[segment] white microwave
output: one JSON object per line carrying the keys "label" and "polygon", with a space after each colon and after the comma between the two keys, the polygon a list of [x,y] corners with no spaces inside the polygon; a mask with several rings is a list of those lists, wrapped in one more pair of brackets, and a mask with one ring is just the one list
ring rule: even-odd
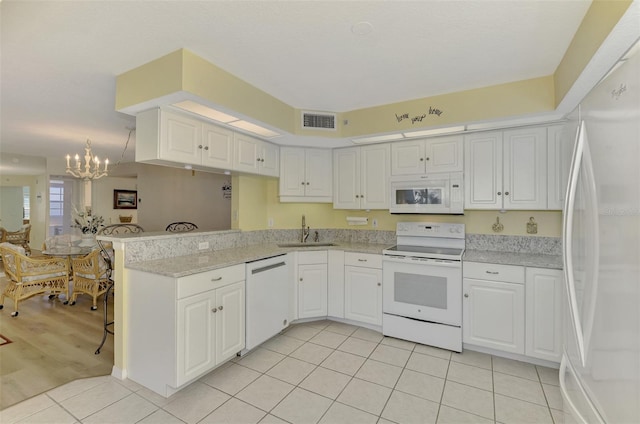
{"label": "white microwave", "polygon": [[464,214],[463,195],[463,172],[454,173],[439,173],[391,177],[390,204],[390,213],[438,214]]}

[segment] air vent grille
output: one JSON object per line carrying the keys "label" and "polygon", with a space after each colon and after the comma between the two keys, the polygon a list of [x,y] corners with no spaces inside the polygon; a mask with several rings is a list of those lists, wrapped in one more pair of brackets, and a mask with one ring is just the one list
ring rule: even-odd
{"label": "air vent grille", "polygon": [[302,128],[309,128],[327,130],[336,130],[336,116],[337,115],[333,114],[310,112],[302,112]]}

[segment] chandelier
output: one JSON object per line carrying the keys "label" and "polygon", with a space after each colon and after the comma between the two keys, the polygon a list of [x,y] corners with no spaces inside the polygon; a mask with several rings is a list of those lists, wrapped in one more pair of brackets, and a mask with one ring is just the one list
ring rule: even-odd
{"label": "chandelier", "polygon": [[[66,172],[77,178],[83,179],[86,181],[97,179],[107,176],[107,170],[109,161],[107,158],[104,163],[104,169],[100,171],[100,161],[97,156],[94,156],[91,150],[91,141],[87,139],[84,158],[84,170],[81,169],[81,165],[80,158],[78,154],[75,155],[75,167],[70,167],[70,155],[66,155]],[[90,168],[93,162],[93,169]]]}

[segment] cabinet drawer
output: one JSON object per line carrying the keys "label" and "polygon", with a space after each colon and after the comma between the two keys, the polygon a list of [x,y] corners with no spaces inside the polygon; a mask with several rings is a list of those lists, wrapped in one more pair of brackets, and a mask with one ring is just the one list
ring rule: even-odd
{"label": "cabinet drawer", "polygon": [[245,264],[241,264],[232,266],[196,274],[177,279],[177,298],[179,299],[228,285],[245,279]]}
{"label": "cabinet drawer", "polygon": [[328,255],[326,250],[322,251],[311,251],[299,252],[297,253],[298,257],[298,265],[315,264],[326,264],[328,261]]}
{"label": "cabinet drawer", "polygon": [[470,278],[495,281],[511,282],[514,283],[524,284],[525,280],[525,268],[521,266],[495,264],[471,262],[463,262],[463,274],[464,278]]}
{"label": "cabinet drawer", "polygon": [[360,253],[350,252],[345,252],[345,265],[350,266],[355,266],[371,268],[375,268],[382,269],[382,255]]}

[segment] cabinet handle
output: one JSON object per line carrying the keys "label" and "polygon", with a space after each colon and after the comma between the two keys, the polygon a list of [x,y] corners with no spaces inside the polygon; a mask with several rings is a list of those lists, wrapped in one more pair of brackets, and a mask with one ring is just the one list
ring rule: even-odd
{"label": "cabinet handle", "polygon": [[217,308],[214,307],[211,311],[212,313],[216,313],[217,312]]}
{"label": "cabinet handle", "polygon": [[420,158],[420,161],[424,161],[424,158]]}
{"label": "cabinet handle", "polygon": [[358,261],[361,262],[367,262],[367,259],[360,259],[359,257]]}
{"label": "cabinet handle", "polygon": [[502,193],[501,192],[497,192],[497,195],[501,195]]}
{"label": "cabinet handle", "polygon": [[209,150],[209,148],[210,147],[206,146],[205,145],[204,150]]}
{"label": "cabinet handle", "polygon": [[299,281],[302,282],[303,280],[302,276],[300,279],[299,277]]}
{"label": "cabinet handle", "polygon": [[218,309],[220,311],[224,310],[223,309],[223,306],[219,306]]}
{"label": "cabinet handle", "polygon": [[212,282],[218,281],[222,280],[222,277],[219,277],[211,279]]}
{"label": "cabinet handle", "polygon": [[379,282],[376,284],[379,286],[381,286],[381,283]]}
{"label": "cabinet handle", "polygon": [[304,180],[302,183],[301,181],[301,185],[305,185],[305,184]]}
{"label": "cabinet handle", "polygon": [[468,298],[469,296],[468,292],[467,294],[466,292],[464,295],[465,298]]}
{"label": "cabinet handle", "polygon": [[307,182],[306,181],[306,185],[309,185],[311,183]]}
{"label": "cabinet handle", "polygon": [[506,193],[505,191],[505,195],[509,195],[509,194],[508,190]]}
{"label": "cabinet handle", "polygon": [[428,161],[431,159],[428,157],[426,157],[426,160]]}
{"label": "cabinet handle", "polygon": [[500,273],[496,271],[484,271],[488,274],[494,275],[498,275]]}
{"label": "cabinet handle", "polygon": [[364,197],[364,195],[361,194],[360,197],[362,200]]}
{"label": "cabinet handle", "polygon": [[198,148],[201,149],[204,147],[202,145],[198,145]]}
{"label": "cabinet handle", "polygon": [[359,198],[359,195],[354,196],[357,198]]}

